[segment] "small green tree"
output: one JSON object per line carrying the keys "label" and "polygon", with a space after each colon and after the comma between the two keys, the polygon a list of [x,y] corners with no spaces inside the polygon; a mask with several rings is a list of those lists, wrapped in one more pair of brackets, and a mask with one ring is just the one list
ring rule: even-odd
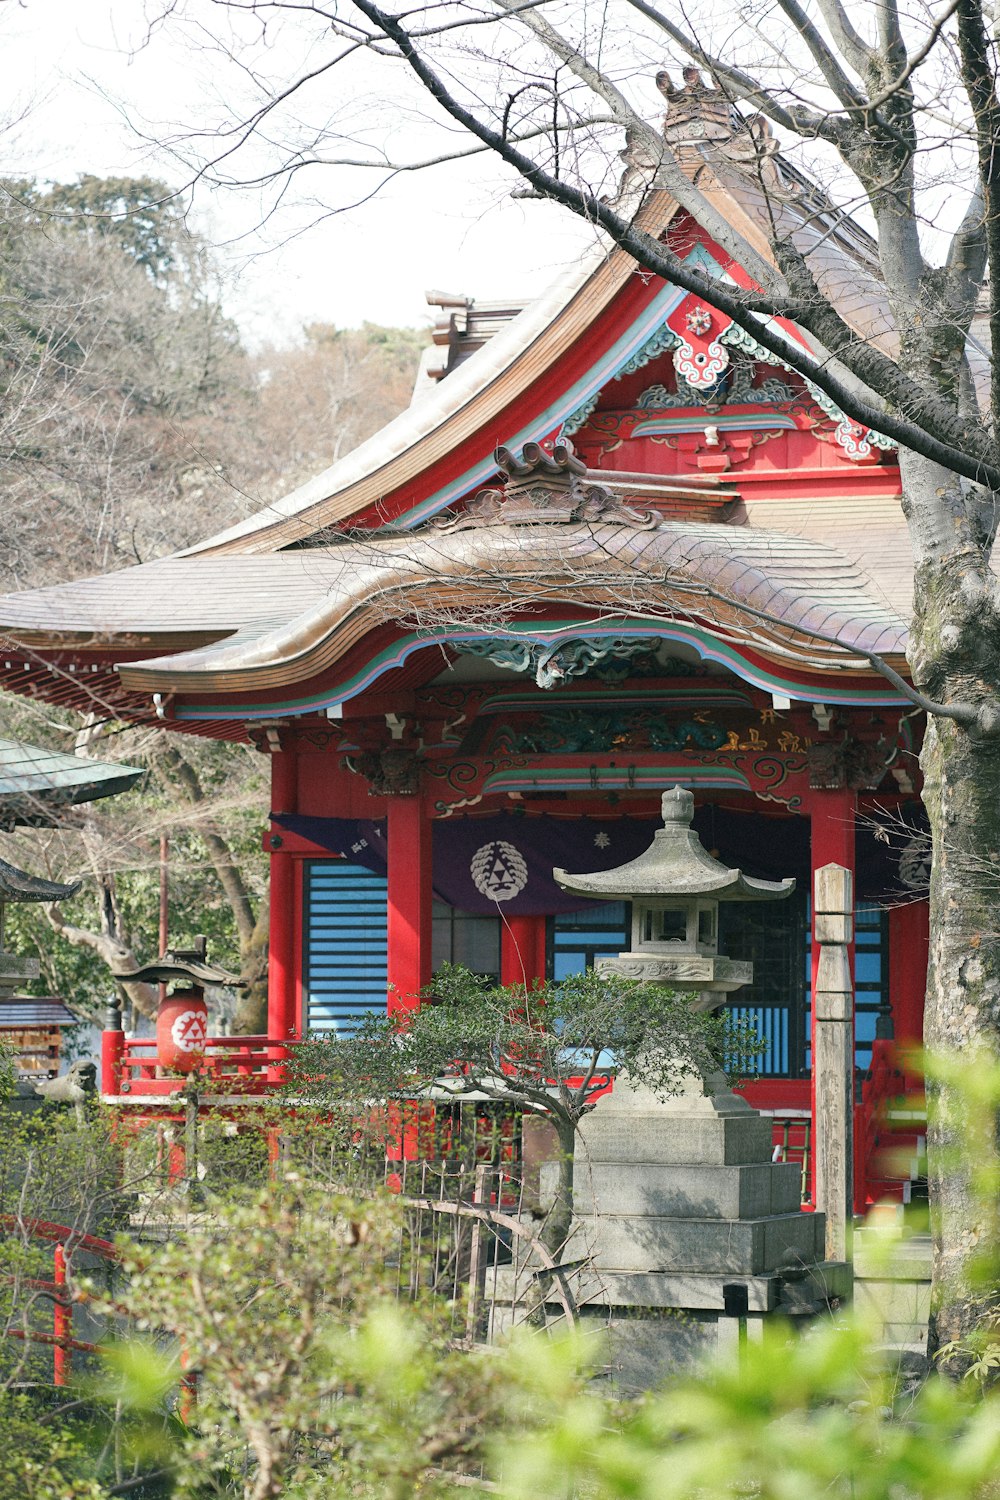
{"label": "small green tree", "polygon": [[135,1365],[161,1365],[164,1386],[177,1385],[179,1355],[198,1392],[184,1410],[189,1427],[176,1440],[169,1464],[176,1500],[240,1495],[245,1500],[320,1500],[337,1495],[395,1500],[453,1494],[452,1480],[484,1465],[487,1436],[502,1425],[504,1377],[496,1360],[450,1347],[448,1317],[429,1294],[409,1304],[397,1301],[401,1261],[408,1254],[399,1203],[384,1195],[361,1201],[290,1171],[261,1189],[223,1194],[175,1242],[156,1248],[135,1244],[124,1251],[129,1285],[114,1305],[160,1338],[165,1332],[175,1340],[173,1355],[125,1342],[117,1358],[121,1398],[131,1400]]}
{"label": "small green tree", "polygon": [[415,1098],[439,1084],[456,1096],[481,1094],[550,1120],[559,1142],[559,1175],[554,1204],[541,1234],[546,1247],[556,1256],[567,1239],[572,1224],[574,1163],[577,1128],[605,1089],[609,1071],[625,1071],[664,1098],[679,1091],[694,1072],[719,1071],[724,1055],[752,1053],[758,1043],[735,1032],[727,1018],[695,1011],[687,997],[660,986],[590,971],[536,987],[496,984],[459,967],[446,966],[438,973],[419,1010],[365,1016],[349,1038],[314,1038],[298,1049],[291,1065],[290,1089],[323,1100],[354,1103]]}

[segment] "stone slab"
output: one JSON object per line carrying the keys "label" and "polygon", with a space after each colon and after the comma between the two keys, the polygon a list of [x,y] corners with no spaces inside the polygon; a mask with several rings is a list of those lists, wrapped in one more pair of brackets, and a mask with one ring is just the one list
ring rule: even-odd
{"label": "stone slab", "polygon": [[932,1242],[929,1234],[898,1235],[884,1234],[864,1228],[856,1231],[854,1239],[854,1259],[857,1278],[868,1280],[931,1282]]}
{"label": "stone slab", "polygon": [[730,1165],[586,1162],[576,1164],[574,1196],[578,1214],[638,1214],[662,1217],[745,1219],[798,1212],[800,1206],[801,1170],[795,1163]]}
{"label": "stone slab", "polygon": [[[783,1278],[779,1272],[740,1276],[701,1275],[695,1272],[643,1272],[605,1271],[583,1268],[570,1275],[569,1286],[578,1305],[611,1308],[684,1309],[721,1312],[725,1310],[725,1287],[735,1282],[746,1288],[748,1311],[753,1314],[763,1314],[774,1310],[781,1292]],[[811,1267],[805,1279],[806,1290],[818,1301],[850,1300],[854,1275],[850,1264],[824,1262]],[[495,1270],[495,1297],[498,1303],[511,1303],[525,1283],[513,1265],[504,1265]]]}
{"label": "stone slab", "polygon": [[791,1251],[810,1264],[823,1258],[825,1223],[821,1214],[794,1213],[750,1220],[684,1219],[650,1216],[580,1216],[567,1247],[567,1258],[590,1254],[600,1271],[685,1271],[729,1277],[774,1271],[785,1254]]}
{"label": "stone slab", "polygon": [[769,1162],[772,1150],[772,1128],[770,1119],[752,1113],[717,1116],[652,1115],[640,1116],[595,1111],[583,1121],[580,1129],[579,1160],[614,1164],[633,1163],[734,1165]]}
{"label": "stone slab", "polygon": [[40,962],[37,958],[16,954],[0,952],[0,978],[8,980],[34,979],[40,976]]}

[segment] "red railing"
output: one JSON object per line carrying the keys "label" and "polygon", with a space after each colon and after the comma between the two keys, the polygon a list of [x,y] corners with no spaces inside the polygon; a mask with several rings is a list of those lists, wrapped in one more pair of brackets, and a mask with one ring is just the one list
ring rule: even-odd
{"label": "red railing", "polygon": [[47,1296],[53,1305],[53,1333],[26,1327],[5,1327],[2,1331],[16,1340],[50,1346],[53,1350],[53,1383],[57,1386],[65,1386],[70,1378],[72,1351],[95,1353],[97,1347],[94,1343],[73,1337],[72,1328],[73,1301],[68,1284],[71,1254],[78,1249],[113,1263],[120,1259],[120,1253],[114,1243],[61,1224],[13,1215],[0,1215],[0,1234],[21,1234],[30,1239],[41,1239],[53,1243],[53,1279],[4,1277],[9,1281],[18,1280],[21,1285]]}
{"label": "red railing", "polygon": [[[288,1055],[288,1044],[266,1036],[208,1037],[205,1054],[197,1073],[197,1081],[213,1094],[261,1096],[270,1092],[281,1082],[283,1070],[281,1065]],[[103,1033],[102,1058],[102,1093],[109,1098],[177,1096],[192,1075],[183,1076],[160,1068],[156,1038],[128,1038],[122,1032]]]}

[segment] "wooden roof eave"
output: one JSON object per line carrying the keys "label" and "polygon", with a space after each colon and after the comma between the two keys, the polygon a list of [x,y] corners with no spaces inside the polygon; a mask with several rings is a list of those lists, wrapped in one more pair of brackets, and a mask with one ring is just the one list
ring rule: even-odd
{"label": "wooden roof eave", "polygon": [[[617,294],[634,270],[634,259],[618,248],[596,247],[582,262],[582,269],[564,277],[437,387],[432,395],[401,414],[334,466],[266,509],[180,555],[201,555],[266,551],[291,546],[351,518],[412,482],[486,426],[499,420],[512,398],[563,358]],[[722,171],[716,162],[702,160],[690,166],[699,190],[761,259],[776,264],[767,235],[751,208],[752,182],[742,191],[732,162]],[[864,308],[844,306],[841,314],[860,336],[892,341],[884,300]],[[635,218],[639,226],[660,235],[679,209],[675,199],[665,190],[651,190]],[[850,251],[838,245],[835,256],[819,237],[819,250],[824,256],[823,276],[829,276],[833,261],[842,290],[852,286]],[[830,354],[814,336],[798,331],[805,348],[821,360]],[[784,205],[785,216],[792,219],[791,205]]]}
{"label": "wooden roof eave", "polygon": [[[305,485],[246,520],[190,548],[180,556],[269,551],[291,546],[353,517],[413,480],[493,421],[499,421],[514,395],[545,374],[585,334],[632,274],[636,263],[625,251],[602,244],[581,259],[580,267],[564,277],[442,382],[431,395],[399,415],[359,447]],[[679,207],[667,192],[652,191],[635,217],[638,226],[658,235],[667,227]]]}
{"label": "wooden roof eave", "polygon": [[[720,528],[666,523],[638,534],[626,527],[601,527],[601,547],[596,549],[592,528],[553,526],[549,537],[561,565],[548,564],[540,554],[539,527],[488,527],[413,539],[404,561],[394,568],[363,563],[339,573],[346,581],[306,613],[262,634],[236,634],[212,649],[120,665],[121,683],[131,691],[207,694],[261,692],[313,679],[337,664],[374,629],[403,617],[400,596],[413,601],[414,614],[469,610],[471,631],[486,635],[482,620],[490,610],[481,585],[470,594],[469,580],[504,575],[530,584],[533,599],[552,608],[594,608],[627,616],[628,604],[614,578],[641,584],[647,567],[666,566],[676,574],[677,619],[705,618],[696,593],[685,593],[680,578],[736,590],[731,604],[714,605],[710,632],[771,656],[797,662],[803,670],[868,671],[867,660],[856,652],[860,646],[900,660],[905,644],[904,624],[865,595],[848,564],[841,567],[845,576],[840,603],[810,603],[807,575],[841,560],[829,548],[796,546],[805,559],[803,581],[791,573],[779,587],[763,571],[760,539]],[[740,610],[741,601],[759,608],[773,604],[774,624]],[[809,635],[807,627],[845,636],[843,645],[829,645]],[[597,556],[607,583],[592,570]],[[762,544],[766,553],[777,539],[772,533]],[[387,550],[390,556],[401,549],[396,541]],[[567,571],[566,557],[576,552]]]}

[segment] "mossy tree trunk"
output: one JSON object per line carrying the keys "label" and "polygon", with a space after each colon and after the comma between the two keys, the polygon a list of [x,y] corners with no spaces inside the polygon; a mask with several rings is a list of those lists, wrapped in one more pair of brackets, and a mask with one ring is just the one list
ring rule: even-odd
{"label": "mossy tree trunk", "polygon": [[[971,494],[950,474],[901,453],[905,500],[916,551],[915,611],[909,655],[915,683],[944,704],[964,704],[977,711],[974,723],[929,715],[921,758],[933,850],[930,896],[930,942],[924,1037],[929,1052],[983,1062],[1000,1058],[1000,640],[1000,604],[988,560],[992,536],[979,534],[976,517],[992,510],[996,496]],[[979,1190],[976,1180],[993,1159],[1000,1167],[994,1123],[975,1119],[966,1094],[944,1078],[929,1083],[928,1146],[934,1256],[930,1350],[971,1330],[982,1308],[981,1256],[990,1247],[999,1248],[997,1203]]]}

